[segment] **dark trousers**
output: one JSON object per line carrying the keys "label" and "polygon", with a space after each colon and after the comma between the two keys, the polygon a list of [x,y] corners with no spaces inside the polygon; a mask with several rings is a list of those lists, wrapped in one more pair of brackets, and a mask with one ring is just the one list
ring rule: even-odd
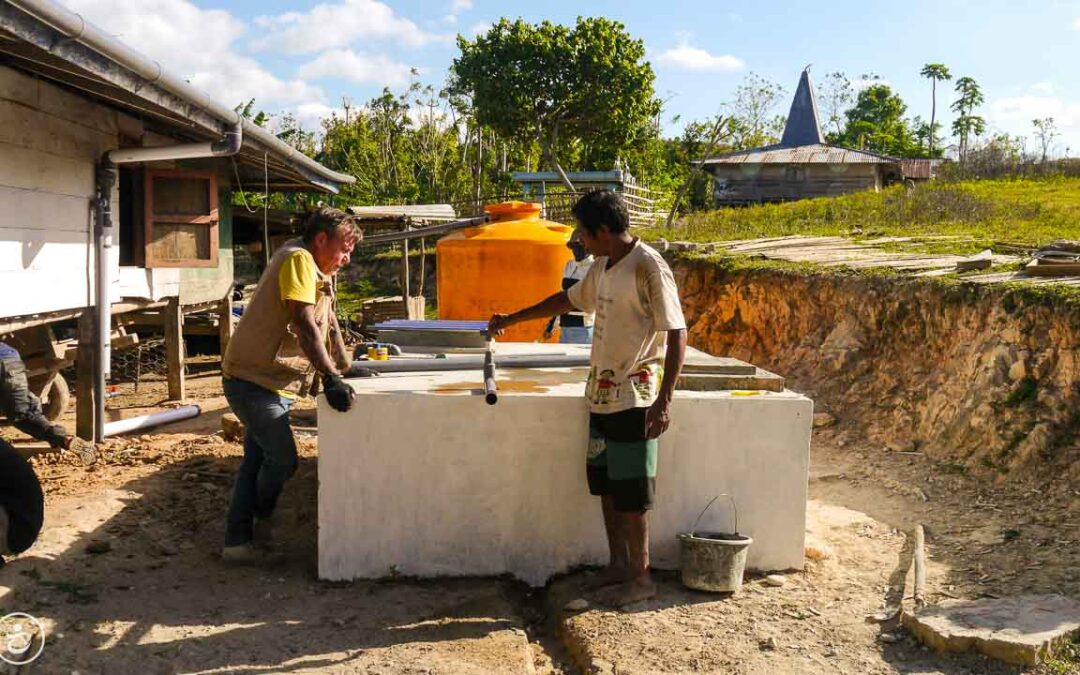
{"label": "dark trousers", "polygon": [[19,430],[39,440],[48,442],[53,448],[64,448],[66,435],[62,427],[53,424],[43,415],[40,401],[29,389],[25,366],[19,358],[0,359],[0,412]]}
{"label": "dark trousers", "polygon": [[225,546],[236,546],[252,541],[254,518],[270,518],[286,481],[295,473],[298,463],[296,444],[289,423],[288,412],[294,401],[250,382],[228,378],[223,381],[223,389],[231,409],[245,427],[244,456],[237,475],[227,520]]}
{"label": "dark trousers", "polygon": [[14,554],[23,552],[33,544],[42,528],[44,507],[42,490],[38,479],[30,464],[6,441],[0,438],[0,504],[7,513],[8,527],[5,540],[0,548],[5,554]]}

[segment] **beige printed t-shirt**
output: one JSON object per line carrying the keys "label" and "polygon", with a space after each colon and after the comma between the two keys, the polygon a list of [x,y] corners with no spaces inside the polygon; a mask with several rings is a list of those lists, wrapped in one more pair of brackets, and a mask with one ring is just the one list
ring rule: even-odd
{"label": "beige printed t-shirt", "polygon": [[586,396],[592,413],[608,414],[651,405],[657,397],[666,349],[667,331],[687,328],[675,281],[669,266],[659,253],[639,240],[635,240],[634,246],[628,254],[609,268],[607,257],[597,258],[585,278],[567,291],[571,303],[582,312],[595,312],[594,331]]}

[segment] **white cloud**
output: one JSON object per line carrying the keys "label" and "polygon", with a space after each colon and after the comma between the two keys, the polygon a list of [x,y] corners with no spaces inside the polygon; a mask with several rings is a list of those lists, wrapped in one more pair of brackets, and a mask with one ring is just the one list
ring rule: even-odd
{"label": "white cloud", "polygon": [[990,116],[995,122],[1004,123],[1013,122],[1026,123],[1029,127],[1032,120],[1053,117],[1059,128],[1067,128],[1076,125],[1080,125],[1080,103],[1072,103],[1056,97],[1049,96],[1024,95],[1020,96],[995,100],[990,105]]}
{"label": "white cloud", "polygon": [[254,23],[265,32],[250,43],[254,49],[283,51],[294,54],[314,53],[327,49],[347,47],[356,40],[392,40],[408,46],[418,46],[441,38],[428,34],[412,21],[397,14],[393,8],[377,0],[345,0],[337,4],[318,4],[306,12],[288,12],[278,15],[257,17]]}
{"label": "white cloud", "polygon": [[472,25],[469,30],[472,35],[475,36],[485,33],[492,27],[492,24],[488,22],[477,22]]}
{"label": "white cloud", "polygon": [[323,99],[320,88],[299,80],[285,81],[272,74],[253,59],[239,54],[235,44],[246,32],[245,24],[225,10],[201,9],[187,0],[66,0],[65,4],[133,48],[158,61],[167,69],[185,78],[222,103],[233,105],[255,98],[257,107],[298,104]]}
{"label": "white cloud", "polygon": [[451,7],[451,12],[458,13],[472,9],[473,5],[472,0],[452,0]]}
{"label": "white cloud", "polygon": [[1080,30],[1080,17],[1079,17],[1075,19],[1074,24],[1074,28]]}
{"label": "white cloud", "polygon": [[340,118],[344,118],[344,108],[338,107],[334,107],[321,103],[308,103],[297,106],[294,112],[294,116],[297,121],[304,129],[311,130],[321,131],[321,121],[335,113]]}
{"label": "white cloud", "polygon": [[448,14],[443,17],[443,22],[449,24],[456,24],[458,17],[454,14]]}
{"label": "white cloud", "polygon": [[741,59],[731,55],[715,55],[703,49],[690,46],[684,39],[675,47],[656,55],[656,61],[664,65],[679,69],[695,71],[719,71],[728,72],[742,69],[745,64]]}
{"label": "white cloud", "polygon": [[1054,94],[1055,90],[1054,84],[1050,82],[1039,82],[1031,85],[1031,90],[1040,93],[1050,95]]}
{"label": "white cloud", "polygon": [[298,71],[299,77],[314,79],[331,77],[345,79],[356,83],[395,86],[406,83],[410,76],[411,66],[393,60],[384,55],[359,53],[349,49],[333,49],[322,53],[312,61],[302,65]]}

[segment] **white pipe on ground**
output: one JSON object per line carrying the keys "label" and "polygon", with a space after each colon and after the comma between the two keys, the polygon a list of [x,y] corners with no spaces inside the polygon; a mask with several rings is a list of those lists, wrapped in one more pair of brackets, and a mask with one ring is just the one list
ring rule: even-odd
{"label": "white pipe on ground", "polygon": [[112,436],[152,427],[172,422],[191,418],[201,414],[201,408],[197,405],[188,405],[172,409],[131,418],[119,420],[105,424],[104,436]]}

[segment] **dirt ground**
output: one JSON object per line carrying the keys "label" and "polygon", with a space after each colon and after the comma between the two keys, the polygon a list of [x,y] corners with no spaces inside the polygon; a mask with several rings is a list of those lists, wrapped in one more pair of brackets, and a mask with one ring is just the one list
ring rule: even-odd
{"label": "dirt ground", "polygon": [[[807,537],[811,559],[805,571],[788,573],[785,586],[774,589],[753,578],[736,597],[720,597],[684,590],[673,573],[659,573],[659,597],[618,612],[592,608],[576,614],[562,610],[568,600],[590,596],[580,590],[589,573],[573,573],[535,591],[509,579],[414,580],[400,579],[333,584],[316,579],[316,443],[311,405],[300,405],[295,420],[303,460],[282,501],[280,537],[290,545],[286,563],[271,570],[236,570],[217,560],[231,480],[242,453],[240,445],[220,438],[220,416],[226,409],[217,373],[207,367],[189,380],[189,399],[203,408],[201,417],[106,442],[99,463],[87,469],[41,451],[40,444],[16,440],[34,462],[47,492],[47,526],[38,544],[0,570],[0,601],[5,611],[25,611],[43,619],[50,637],[33,673],[552,673],[1021,673],[976,656],[940,657],[914,644],[897,626],[866,621],[881,609],[907,531],[919,522],[926,527],[929,558],[929,598],[999,596],[1029,591],[1080,595],[1080,492],[1015,479],[996,483],[936,466],[922,456],[863,446],[839,429],[815,431]],[[152,383],[109,399],[112,414],[135,415],[163,402],[164,384]],[[4,436],[19,440],[18,433],[4,427]],[[1042,672],[1069,672],[1069,665]]]}

